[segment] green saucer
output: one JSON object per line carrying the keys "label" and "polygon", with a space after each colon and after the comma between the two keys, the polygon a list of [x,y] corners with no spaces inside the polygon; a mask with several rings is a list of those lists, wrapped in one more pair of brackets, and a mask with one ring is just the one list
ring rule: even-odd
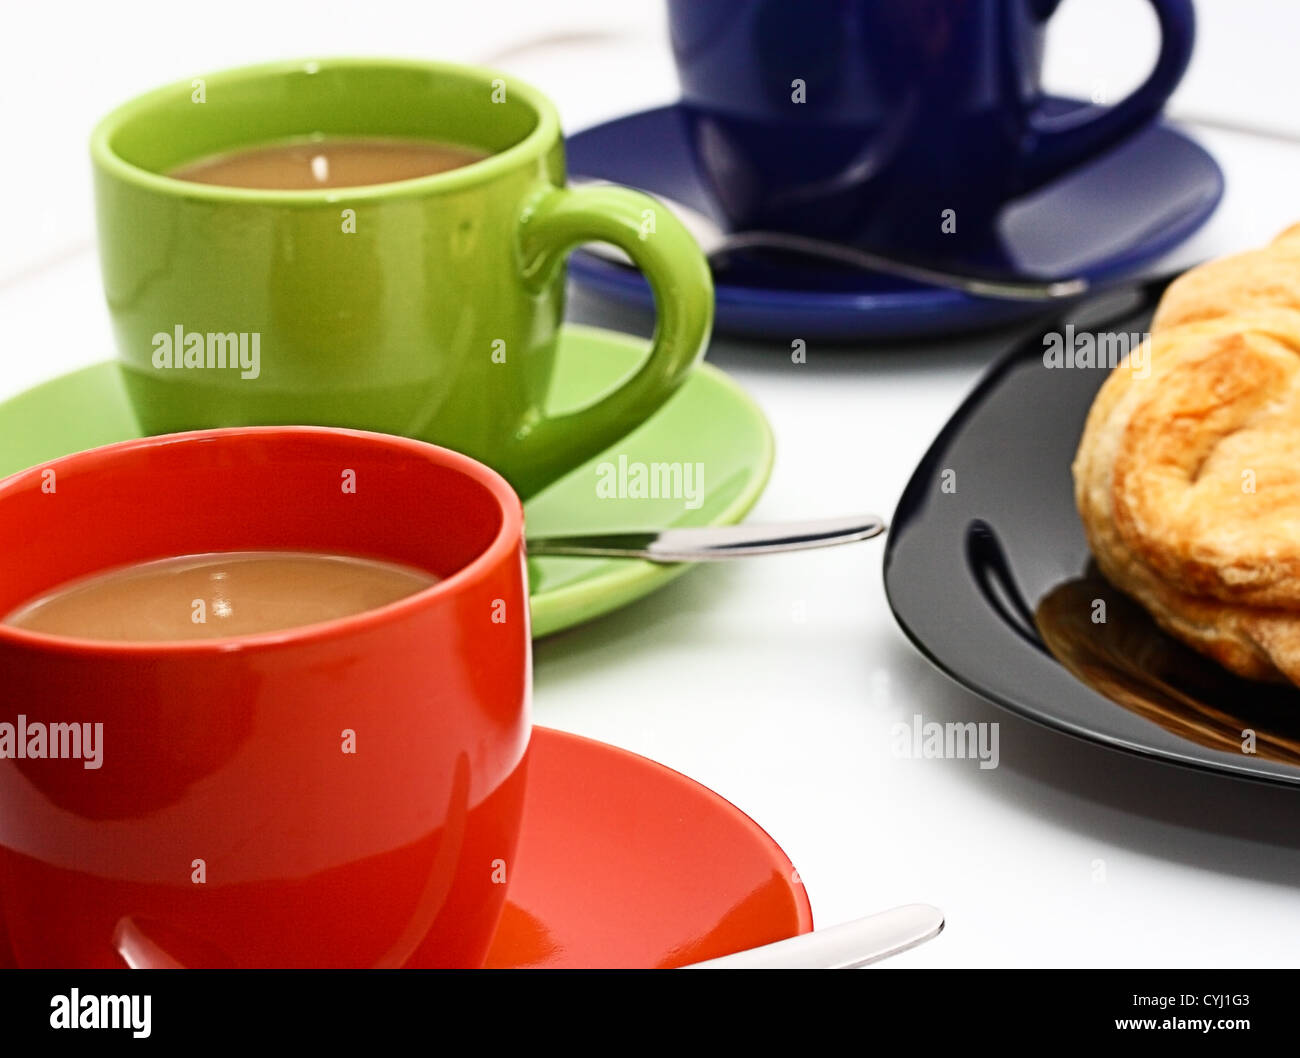
{"label": "green saucer", "polygon": [[[723,373],[704,363],[658,413],[619,443],[542,491],[526,504],[526,530],[533,536],[734,524],[754,506],[767,481],[774,458],[770,426],[754,402]],[[115,362],[105,362],[46,382],[0,404],[0,476],[80,450],[142,436]],[[638,599],[684,572],[688,565],[658,565],[637,560],[546,557],[529,560],[534,637],[544,636],[603,614]],[[560,410],[585,404],[629,372],[646,354],[647,342],[589,326],[565,326],[556,362],[551,402]],[[640,496],[640,482],[668,481],[667,475],[651,473],[651,464],[681,467],[679,496]]]}

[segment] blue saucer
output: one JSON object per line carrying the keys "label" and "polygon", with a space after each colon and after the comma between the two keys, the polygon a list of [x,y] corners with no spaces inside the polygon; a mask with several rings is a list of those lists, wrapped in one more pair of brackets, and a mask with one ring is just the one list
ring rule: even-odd
{"label": "blue saucer", "polygon": [[[1158,124],[1057,182],[1003,206],[996,223],[1005,256],[1026,278],[1083,275],[1097,285],[1133,273],[1185,240],[1209,218],[1223,194],[1223,173],[1204,149],[1170,125]],[[884,339],[952,334],[1029,319],[1042,312],[1042,305],[985,299],[878,275],[829,268],[787,255],[739,258],[716,277],[717,331],[786,342],[795,337],[829,340]],[[683,115],[676,105],[639,112],[577,133],[567,140],[568,169],[576,177],[603,179],[659,193],[719,218],[719,210],[694,164]],[[639,274],[581,251],[571,257],[570,274],[579,284],[600,295],[647,310],[653,305],[649,286]],[[1068,100],[1052,101],[1061,113],[1086,104]]]}

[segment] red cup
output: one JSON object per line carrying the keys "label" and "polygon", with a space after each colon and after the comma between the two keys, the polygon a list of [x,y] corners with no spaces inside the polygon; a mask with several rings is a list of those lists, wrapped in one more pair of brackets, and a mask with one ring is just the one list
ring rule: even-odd
{"label": "red cup", "polygon": [[[444,578],[421,592],[359,615],[286,631],[224,639],[138,643],[57,637],[0,625],[0,721],[28,734],[45,724],[45,755],[0,758],[0,959],[22,967],[109,967],[131,965],[330,967],[475,966],[482,964],[503,906],[521,817],[530,726],[531,654],[520,501],[500,475],[463,455],[405,438],[334,429],[275,427],[219,430],[135,440],[69,456],[0,481],[0,616],[67,580],[115,566],[189,553],[290,549],[350,554],[406,563]],[[92,724],[77,759],[71,729],[54,725]],[[101,725],[98,766],[88,767],[95,723]]]}

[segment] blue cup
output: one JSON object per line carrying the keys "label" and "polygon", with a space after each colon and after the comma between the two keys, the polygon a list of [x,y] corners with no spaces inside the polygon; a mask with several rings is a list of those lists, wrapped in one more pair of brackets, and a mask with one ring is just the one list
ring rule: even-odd
{"label": "blue cup", "polygon": [[1138,131],[1154,119],[1186,70],[1194,41],[1192,0],[1151,0],[1163,34],[1160,55],[1146,82],[1116,106],[1066,109],[1044,97],[1039,83],[1046,25],[1060,0],[668,0],[672,41],[695,158],[733,227],[782,230],[941,258],[964,255],[961,248],[996,238],[992,230],[1000,206],[1072,170]]}

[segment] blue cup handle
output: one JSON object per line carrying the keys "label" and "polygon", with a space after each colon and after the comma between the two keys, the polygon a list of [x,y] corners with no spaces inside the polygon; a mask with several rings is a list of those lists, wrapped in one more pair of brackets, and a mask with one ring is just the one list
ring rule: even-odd
{"label": "blue cup handle", "polygon": [[1191,57],[1195,33],[1195,16],[1191,0],[1149,0],[1156,12],[1161,32],[1161,50],[1154,68],[1144,83],[1119,104],[1098,114],[1090,107],[1059,118],[1034,117],[1031,121],[1031,144],[1025,161],[1022,191],[1028,191],[1045,183],[1123,140],[1156,117],[1184,74]]}

